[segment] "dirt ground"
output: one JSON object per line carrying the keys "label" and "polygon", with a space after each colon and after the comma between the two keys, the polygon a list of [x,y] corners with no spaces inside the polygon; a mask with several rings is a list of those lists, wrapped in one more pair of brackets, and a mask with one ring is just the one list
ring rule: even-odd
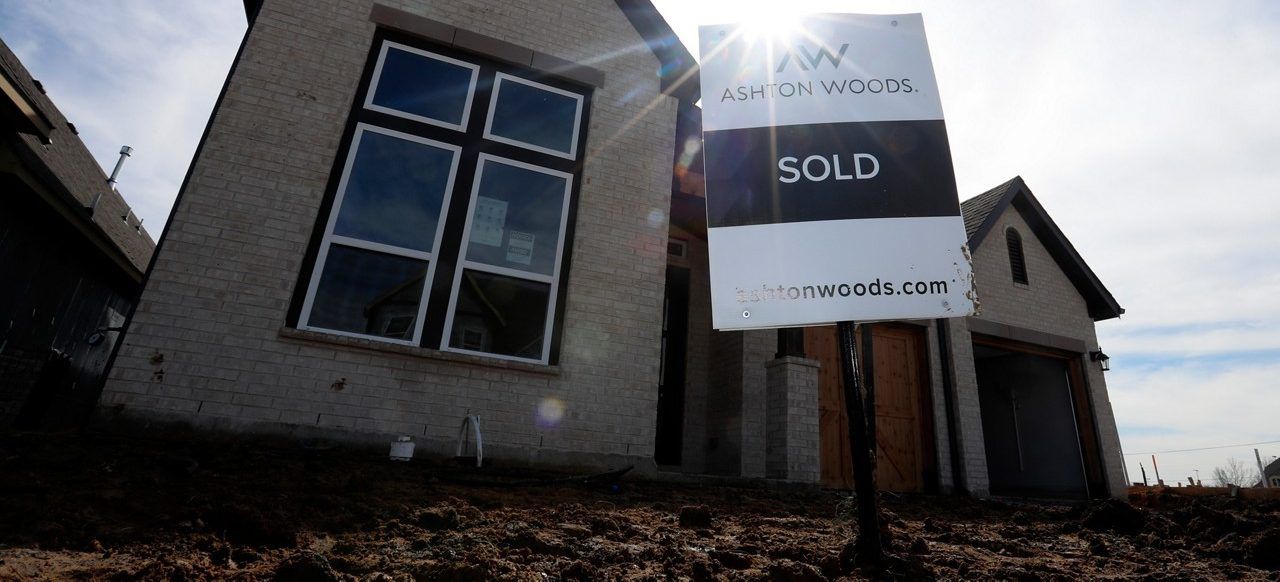
{"label": "dirt ground", "polygon": [[[541,485],[424,462],[392,463],[383,454],[318,445],[178,439],[157,440],[103,435],[57,436],[0,434],[0,580],[57,579],[94,580],[799,580],[867,579],[875,573],[854,569],[847,544],[855,534],[852,504],[844,493],[680,486],[627,480]],[[878,578],[1060,580],[1097,579],[1280,579],[1280,504],[1148,495],[1131,505],[1105,501],[1077,507],[887,494],[882,497],[892,560]]]}

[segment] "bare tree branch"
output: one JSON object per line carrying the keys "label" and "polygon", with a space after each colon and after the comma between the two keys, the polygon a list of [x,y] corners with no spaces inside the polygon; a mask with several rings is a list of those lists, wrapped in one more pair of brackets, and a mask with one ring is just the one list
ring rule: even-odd
{"label": "bare tree branch", "polygon": [[1218,467],[1213,470],[1212,479],[1216,485],[1221,486],[1235,485],[1239,487],[1251,487],[1260,482],[1261,478],[1256,468],[1235,458],[1229,458],[1224,466]]}

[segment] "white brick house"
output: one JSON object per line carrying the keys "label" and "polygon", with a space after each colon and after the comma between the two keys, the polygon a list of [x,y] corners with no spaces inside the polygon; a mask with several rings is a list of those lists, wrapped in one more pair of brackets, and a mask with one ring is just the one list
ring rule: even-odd
{"label": "white brick house", "polygon": [[[103,422],[170,420],[213,430],[282,433],[380,441],[408,434],[433,453],[450,454],[463,416],[481,417],[487,457],[509,462],[598,468],[633,463],[645,474],[680,472],[841,484],[831,385],[821,329],[798,335],[768,331],[721,333],[710,330],[705,234],[699,213],[697,80],[693,60],[647,0],[536,2],[381,0],[245,0],[251,24],[178,200],[101,400]],[[880,479],[892,488],[1074,496],[1120,492],[1119,447],[1101,373],[1087,355],[1097,349],[1092,323],[1121,311],[1042,211],[1020,179],[979,198],[987,212],[971,234],[985,315],[951,322],[941,342],[936,321],[876,327],[876,346],[916,341],[903,409],[883,414],[884,459],[912,458],[912,467]],[[1062,452],[1074,445],[1079,478],[1056,490],[1054,476],[1019,482],[1000,465],[989,480],[988,457],[1004,462],[1009,450],[985,443],[983,430],[1001,409],[998,399],[982,399],[979,385],[1006,355],[1023,353],[1047,357],[1083,379],[1070,385],[1080,438],[1051,440]],[[1008,226],[1020,232],[1028,284],[1008,282],[1006,249],[983,238]],[[1028,360],[1029,375],[1045,362]]]}

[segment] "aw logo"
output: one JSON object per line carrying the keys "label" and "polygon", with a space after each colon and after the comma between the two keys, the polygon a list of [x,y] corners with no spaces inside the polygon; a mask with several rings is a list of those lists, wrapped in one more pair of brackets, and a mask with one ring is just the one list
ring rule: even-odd
{"label": "aw logo", "polygon": [[780,73],[784,71],[790,63],[794,60],[803,71],[808,71],[812,68],[817,69],[824,59],[829,61],[833,68],[838,68],[849,47],[847,42],[839,48],[837,54],[833,55],[826,45],[818,47],[816,54],[812,53],[804,46],[798,46],[792,51],[786,52],[775,72]]}

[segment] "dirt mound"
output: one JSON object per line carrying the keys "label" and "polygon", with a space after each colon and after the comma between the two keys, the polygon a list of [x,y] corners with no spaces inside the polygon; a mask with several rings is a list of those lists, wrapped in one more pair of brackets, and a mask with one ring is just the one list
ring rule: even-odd
{"label": "dirt mound", "polygon": [[336,582],[341,579],[332,567],[327,559],[320,555],[310,551],[305,551],[294,554],[286,559],[276,568],[273,579],[276,582]]}
{"label": "dirt mound", "polygon": [[1274,570],[1280,570],[1280,527],[1274,527],[1250,539],[1244,546],[1244,562],[1255,567]]}
{"label": "dirt mound", "polygon": [[424,463],[389,463],[382,454],[246,442],[154,441],[96,435],[90,438],[0,435],[0,569],[0,579],[175,580],[672,580],[1001,579],[1269,579],[1280,566],[1280,510],[1228,501],[1179,502],[1141,508],[1110,501],[1068,507],[942,497],[884,495],[881,528],[888,555],[880,572],[857,570],[853,553],[857,532],[849,496],[834,492],[672,486],[640,482],[515,487],[491,473],[461,475],[488,479],[487,485],[457,485],[458,469]]}
{"label": "dirt mound", "polygon": [[680,509],[679,520],[680,526],[686,528],[708,528],[712,526],[712,516],[710,510],[704,506],[685,506]]}
{"label": "dirt mound", "polygon": [[1084,510],[1081,520],[1081,525],[1091,530],[1112,532],[1124,534],[1136,534],[1141,532],[1146,524],[1146,517],[1142,510],[1131,505],[1124,501],[1109,499],[1090,503]]}

